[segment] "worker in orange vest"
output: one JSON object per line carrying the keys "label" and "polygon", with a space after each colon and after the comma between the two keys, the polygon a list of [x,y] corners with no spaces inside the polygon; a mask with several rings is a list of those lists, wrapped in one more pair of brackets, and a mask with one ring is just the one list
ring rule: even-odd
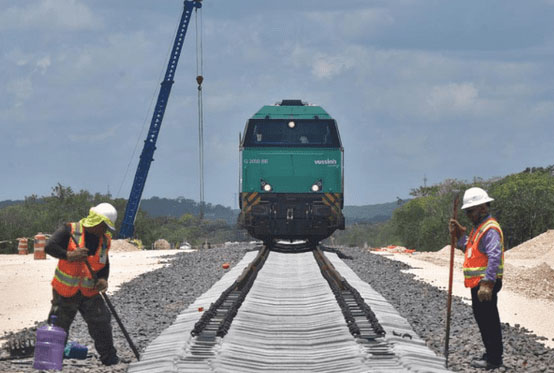
{"label": "worker in orange vest", "polygon": [[[58,228],[47,242],[45,248],[45,252],[59,260],[52,283],[53,291],[52,305],[48,318],[56,316],[55,325],[63,328],[69,336],[69,329],[78,310],[88,325],[89,332],[93,340],[101,361],[105,365],[112,365],[120,363],[113,342],[111,323],[111,315],[99,293],[106,291],[108,286],[109,266],[108,254],[111,244],[111,234],[108,230],[115,230],[114,224],[117,219],[117,211],[110,203],[101,203],[91,208],[88,216],[77,222],[67,223]],[[95,284],[92,275],[86,265],[87,260],[98,279]]]}
{"label": "worker in orange vest", "polygon": [[451,233],[455,232],[458,239],[458,246],[464,250],[465,256],[463,267],[465,286],[471,289],[473,313],[479,328],[486,351],[480,359],[473,360],[471,366],[488,370],[499,368],[502,364],[503,347],[500,320],[497,305],[497,295],[502,287],[502,281],[504,265],[504,254],[503,233],[499,224],[489,213],[490,203],[494,199],[489,197],[486,191],[480,188],[472,187],[465,191],[462,208],[474,226],[469,235],[465,235],[466,229],[455,219],[450,220],[449,229]]}

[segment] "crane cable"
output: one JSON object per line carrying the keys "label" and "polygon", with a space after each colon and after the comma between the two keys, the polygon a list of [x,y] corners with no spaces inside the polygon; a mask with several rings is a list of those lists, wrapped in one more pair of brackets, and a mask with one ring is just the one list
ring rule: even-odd
{"label": "crane cable", "polygon": [[196,39],[196,70],[197,74],[196,79],[198,86],[198,120],[199,142],[199,164],[200,196],[200,219],[203,219],[204,215],[204,160],[203,137],[203,108],[202,93],[203,71],[203,64],[202,21],[202,12],[200,7],[200,17],[198,16],[199,8],[195,8]]}

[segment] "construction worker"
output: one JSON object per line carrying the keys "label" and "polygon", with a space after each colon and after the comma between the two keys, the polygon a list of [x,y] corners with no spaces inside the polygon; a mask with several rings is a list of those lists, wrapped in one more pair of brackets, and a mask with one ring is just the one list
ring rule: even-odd
{"label": "construction worker", "polygon": [[[48,319],[53,315],[57,317],[54,325],[63,328],[69,336],[69,329],[78,310],[88,325],[89,333],[93,339],[101,361],[105,365],[112,365],[120,363],[114,345],[111,324],[111,315],[99,293],[106,291],[108,286],[109,266],[108,254],[111,243],[111,235],[107,230],[115,230],[114,224],[117,219],[117,211],[110,203],[101,203],[91,208],[88,216],[77,222],[67,223],[58,228],[47,242],[45,248],[46,253],[59,259],[52,283],[53,293],[52,305]],[[87,260],[98,279],[95,284],[86,264]]]}
{"label": "construction worker", "polygon": [[449,230],[455,233],[458,240],[458,246],[466,253],[463,267],[465,287],[471,288],[472,308],[486,351],[481,358],[472,361],[471,366],[488,370],[499,368],[502,364],[503,347],[500,320],[497,305],[497,295],[502,286],[502,281],[504,262],[504,252],[503,235],[500,225],[489,213],[490,203],[494,199],[489,197],[486,191],[480,188],[472,187],[465,191],[462,208],[474,226],[468,237],[465,233],[467,229],[454,219],[450,219]]}

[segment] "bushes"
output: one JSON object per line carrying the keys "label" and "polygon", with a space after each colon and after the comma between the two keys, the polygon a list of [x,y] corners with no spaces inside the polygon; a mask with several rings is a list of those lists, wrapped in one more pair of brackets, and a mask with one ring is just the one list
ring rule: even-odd
{"label": "bushes", "polygon": [[326,242],[332,245],[356,246],[361,247],[366,244],[370,247],[379,247],[391,244],[401,245],[401,240],[396,235],[390,222],[372,224],[368,223],[359,223],[352,225],[348,225],[344,231],[336,231],[331,239]]}
{"label": "bushes", "polygon": [[135,228],[136,236],[142,239],[146,247],[150,247],[151,243],[159,238],[163,238],[173,244],[187,241],[194,246],[198,246],[207,240],[212,244],[238,240],[240,235],[239,227],[229,226],[224,220],[202,220],[190,214],[186,214],[179,218],[169,217],[159,217],[151,218],[142,212],[137,218],[135,224]]}
{"label": "bushes", "polygon": [[[504,232],[506,249],[511,248],[548,230],[554,228],[554,166],[543,169],[528,169],[521,173],[487,181],[476,179],[471,183],[454,180],[447,180],[440,184],[429,187],[421,187],[411,191],[414,198],[395,210],[390,220],[385,223],[376,225],[363,225],[348,226],[345,232],[335,234],[337,243],[341,244],[362,246],[365,241],[371,246],[382,246],[390,244],[396,244],[421,251],[435,251],[450,243],[448,223],[451,216],[454,198],[458,194],[460,198],[460,208],[462,203],[463,192],[470,187],[476,186],[485,189],[494,200],[491,205],[491,213],[499,222]],[[462,211],[458,210],[458,220],[470,230],[473,226]]]}
{"label": "bushes", "polygon": [[[554,177],[549,169],[544,169],[533,172],[525,171],[521,173],[508,176],[499,180],[485,182],[478,180],[470,185],[454,181],[446,181],[428,195],[414,199],[395,211],[392,218],[391,223],[405,246],[422,250],[437,250],[449,242],[448,227],[448,221],[452,213],[452,204],[456,191],[464,191],[469,188],[475,186],[484,188],[494,200],[491,205],[491,213],[499,221],[505,236],[505,245],[507,249],[517,245],[554,227]],[[471,229],[472,225],[463,213],[459,213],[458,217],[462,224]]]}
{"label": "bushes", "polygon": [[[13,240],[9,242],[5,242],[0,245],[0,253],[17,253],[17,237],[32,237],[38,232],[53,233],[63,222],[76,221],[88,215],[89,208],[102,202],[109,202],[118,210],[118,217],[116,228],[120,227],[124,214],[126,201],[122,199],[113,199],[108,195],[92,194],[87,191],[76,193],[70,188],[59,184],[53,188],[50,196],[40,198],[36,196],[27,197],[23,203],[11,205],[0,209],[0,241]],[[170,217],[160,217],[152,218],[139,209],[135,223],[135,236],[141,240],[146,248],[150,248],[152,243],[161,237],[172,243],[179,243],[186,240],[193,244],[199,244],[207,239],[212,243],[220,243],[230,240],[236,240],[244,235],[237,227],[229,225],[223,221],[203,220],[189,214],[184,215],[180,218]]]}
{"label": "bushes", "polygon": [[548,171],[526,173],[511,175],[492,185],[489,192],[494,199],[493,206],[493,213],[497,218],[502,226],[505,238],[505,245],[509,248],[517,245],[544,232],[550,228],[554,228],[554,177]]}
{"label": "bushes", "polygon": [[[82,191],[76,194],[70,187],[63,187],[60,183],[53,188],[51,196],[39,198],[35,195],[25,198],[24,202],[8,206],[0,209],[0,241],[7,240],[12,240],[22,237],[32,237],[39,232],[52,233],[58,226],[64,222],[79,218],[87,215],[90,207],[101,202],[110,202],[109,197],[98,194],[93,195],[86,191]],[[1,253],[12,253],[17,252],[17,242],[13,241],[8,245],[0,247]]]}

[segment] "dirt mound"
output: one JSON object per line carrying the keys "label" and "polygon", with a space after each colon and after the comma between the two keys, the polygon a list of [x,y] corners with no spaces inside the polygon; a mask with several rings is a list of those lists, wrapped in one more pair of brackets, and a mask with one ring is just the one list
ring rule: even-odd
{"label": "dirt mound", "polygon": [[513,248],[505,253],[506,260],[509,264],[509,260],[536,260],[540,262],[544,262],[554,269],[554,230],[549,230]]}
{"label": "dirt mound", "polygon": [[[437,256],[450,260],[451,251],[451,247],[450,245],[446,245],[440,250],[436,252]],[[462,258],[464,257],[464,253],[460,250],[456,249],[455,252],[455,258]]]}
{"label": "dirt mound", "polygon": [[546,263],[541,263],[540,265],[530,268],[517,267],[506,263],[505,274],[505,281],[502,282],[506,287],[506,289],[523,294],[527,297],[545,299],[553,301],[554,299],[554,269]]}
{"label": "dirt mound", "polygon": [[140,250],[138,247],[132,244],[127,240],[119,239],[121,240],[112,240],[110,251],[115,252],[121,252],[136,251]]}
{"label": "dirt mound", "polygon": [[[441,250],[434,252],[418,252],[416,258],[422,260],[438,265],[443,266],[449,266],[450,262],[450,256],[451,246],[446,244]],[[455,266],[460,267],[463,263],[464,257],[464,253],[460,250],[455,250]]]}
{"label": "dirt mound", "polygon": [[[505,253],[505,265],[503,285],[505,289],[521,294],[529,298],[544,299],[554,301],[554,230],[550,230],[512,249]],[[450,245],[446,245],[441,250],[434,252],[418,252],[414,258],[420,260],[426,261],[444,267],[449,266],[450,260]],[[461,270],[465,256],[461,250],[455,250],[455,264],[456,270]]]}
{"label": "dirt mound", "polygon": [[171,249],[171,246],[167,240],[163,239],[159,239],[154,242],[154,249],[157,250],[167,250]]}

